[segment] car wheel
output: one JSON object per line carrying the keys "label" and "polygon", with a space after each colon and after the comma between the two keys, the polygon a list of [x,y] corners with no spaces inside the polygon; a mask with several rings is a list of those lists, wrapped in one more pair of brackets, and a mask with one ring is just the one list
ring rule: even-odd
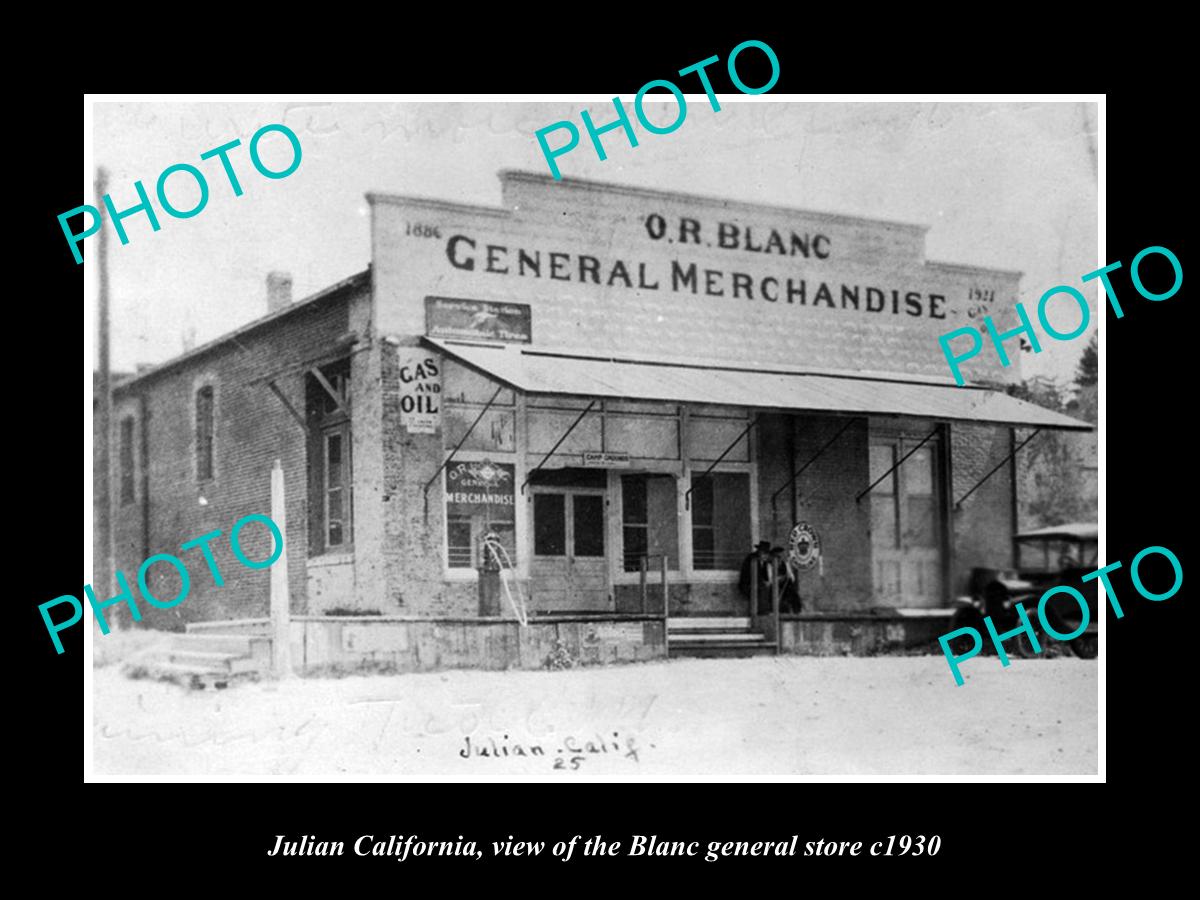
{"label": "car wheel", "polygon": [[1095,659],[1098,655],[1098,634],[1084,634],[1070,643],[1075,655],[1082,659]]}
{"label": "car wheel", "polygon": [[[982,615],[972,607],[962,607],[956,611],[951,621],[950,628],[951,632],[963,628],[972,628],[981,634],[982,638],[981,654],[987,655],[987,651],[990,646]],[[970,651],[974,645],[969,635],[965,635],[955,638],[949,642],[949,648],[953,654],[960,655]]]}
{"label": "car wheel", "polygon": [[1022,631],[1017,637],[1015,643],[1016,655],[1021,658],[1027,659],[1031,659],[1039,655],[1039,651],[1035,651],[1031,640],[1027,632]]}

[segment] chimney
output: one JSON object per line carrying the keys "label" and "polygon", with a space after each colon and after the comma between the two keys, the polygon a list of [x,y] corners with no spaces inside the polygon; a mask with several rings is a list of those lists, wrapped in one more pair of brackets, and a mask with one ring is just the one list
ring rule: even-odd
{"label": "chimney", "polygon": [[273,313],[290,305],[292,298],[292,277],[290,273],[276,271],[268,273],[267,280],[267,296],[268,312]]}

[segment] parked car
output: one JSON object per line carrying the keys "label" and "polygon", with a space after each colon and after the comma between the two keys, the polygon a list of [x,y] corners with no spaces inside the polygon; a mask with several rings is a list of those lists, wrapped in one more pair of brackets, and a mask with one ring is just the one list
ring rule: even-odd
{"label": "parked car", "polygon": [[[984,616],[990,616],[998,633],[1002,634],[1020,626],[1016,605],[1021,602],[1043,648],[1060,642],[1045,634],[1037,614],[1037,605],[1044,592],[1058,585],[1067,585],[1079,591],[1087,600],[1090,620],[1083,633],[1066,643],[1079,658],[1092,659],[1098,655],[1097,605],[1099,581],[1082,582],[1082,576],[1097,570],[1098,530],[1096,523],[1067,523],[1015,535],[1017,554],[1017,570],[977,568],[972,571],[969,585],[970,597],[961,602],[952,620],[952,628],[973,627],[984,636],[984,650],[994,652],[983,621]],[[1067,634],[1076,631],[1081,623],[1083,614],[1077,603],[1065,594],[1048,602],[1045,612],[1048,623],[1059,633]],[[1004,647],[1015,647],[1016,655],[1027,657],[1037,656],[1027,635],[1023,633]],[[964,645],[951,650],[964,653],[969,648],[964,639]]]}

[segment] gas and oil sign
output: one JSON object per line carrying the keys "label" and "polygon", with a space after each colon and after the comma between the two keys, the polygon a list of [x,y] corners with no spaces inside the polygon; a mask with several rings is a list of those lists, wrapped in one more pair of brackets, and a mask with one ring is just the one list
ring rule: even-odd
{"label": "gas and oil sign", "polygon": [[425,351],[415,350],[401,356],[399,375],[401,421],[408,433],[434,434],[438,432],[441,424],[440,407],[441,396],[440,367],[438,358]]}

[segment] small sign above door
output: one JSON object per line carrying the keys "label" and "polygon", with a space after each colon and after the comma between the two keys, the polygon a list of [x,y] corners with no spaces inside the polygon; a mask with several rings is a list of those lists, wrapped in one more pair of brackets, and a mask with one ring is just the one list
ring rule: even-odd
{"label": "small sign above door", "polygon": [[585,451],[582,455],[582,465],[586,468],[626,467],[630,465],[630,458],[628,453],[624,452]]}

